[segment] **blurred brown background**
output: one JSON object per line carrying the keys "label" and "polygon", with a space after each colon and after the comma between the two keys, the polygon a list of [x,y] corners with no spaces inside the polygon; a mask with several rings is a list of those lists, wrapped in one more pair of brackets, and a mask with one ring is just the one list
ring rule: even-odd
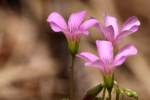
{"label": "blurred brown background", "polygon": [[[69,14],[75,11],[83,10],[87,10],[89,16],[93,16],[101,21],[103,16],[105,12],[110,15],[115,16],[120,19],[120,23],[127,19],[130,16],[136,15],[141,21],[141,25],[140,30],[131,36],[124,40],[123,44],[131,42],[135,44],[139,50],[139,54],[136,56],[128,59],[126,63],[116,71],[116,77],[120,85],[121,86],[130,88],[138,92],[140,100],[150,100],[150,57],[150,50],[149,46],[150,40],[150,1],[146,0],[0,0],[0,100],[60,100],[68,95],[68,85],[69,81],[68,72],[68,67],[70,64],[70,57],[67,48],[66,41],[62,33],[54,33],[49,27],[46,21],[48,14],[53,11],[57,11],[62,14],[66,18],[68,18]],[[83,67],[83,63],[77,59],[75,70],[76,86],[76,100],[81,100],[82,97],[87,89],[95,85],[101,81],[101,75],[99,71],[95,69]],[[90,51],[95,52],[94,42],[96,39],[100,39],[100,35],[98,34],[96,30],[91,30],[93,34],[86,38],[82,38],[81,46],[80,47],[80,51]]]}

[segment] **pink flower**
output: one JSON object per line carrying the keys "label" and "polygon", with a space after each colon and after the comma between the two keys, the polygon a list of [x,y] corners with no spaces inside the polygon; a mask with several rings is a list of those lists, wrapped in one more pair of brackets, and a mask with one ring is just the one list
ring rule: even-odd
{"label": "pink flower", "polygon": [[83,22],[84,18],[86,15],[86,11],[79,11],[81,12],[76,12],[71,14],[69,18],[68,23],[66,23],[64,19],[59,13],[55,12],[53,12],[49,15],[47,20],[53,31],[58,32],[63,32],[65,35],[67,39],[72,40],[79,40],[80,36],[84,35],[88,35],[90,33],[87,30],[91,27],[97,23],[98,23],[98,21],[94,19],[90,19],[86,21]]}
{"label": "pink flower", "polygon": [[129,18],[125,21],[123,25],[119,26],[121,25],[118,25],[117,19],[115,17],[109,16],[105,16],[104,19],[104,25],[102,24],[98,25],[101,27],[99,27],[100,33],[101,31],[104,36],[106,40],[110,41],[114,44],[115,44],[121,40],[123,38],[135,32],[139,29],[140,23],[140,22],[137,17],[133,16]]}
{"label": "pink flower", "polygon": [[98,68],[103,72],[101,73],[107,74],[111,74],[116,67],[124,63],[127,58],[128,57],[132,55],[136,55],[137,54],[137,50],[134,46],[130,44],[125,46],[114,56],[114,54],[112,42],[102,40],[101,42],[101,40],[97,40],[96,43],[97,48],[98,52],[98,56],[95,55],[91,53],[87,52],[83,52],[77,55],[80,59],[81,58],[86,61],[85,64],[85,66],[92,66]]}

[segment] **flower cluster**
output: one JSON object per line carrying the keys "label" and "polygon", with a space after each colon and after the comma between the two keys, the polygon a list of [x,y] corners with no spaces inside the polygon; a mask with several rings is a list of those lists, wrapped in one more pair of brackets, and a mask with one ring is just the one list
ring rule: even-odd
{"label": "flower cluster", "polygon": [[128,35],[133,33],[137,31],[139,27],[140,23],[140,21],[135,16],[131,17],[121,26],[118,25],[117,20],[115,17],[109,16],[105,16],[104,19],[104,24],[99,23],[98,29],[102,34],[104,36],[104,40],[97,40],[96,43],[98,53],[98,57],[90,53],[86,52],[80,53],[78,56],[86,61],[85,66],[92,66],[100,69],[104,74],[111,73],[112,73],[115,68],[120,65],[124,63],[127,57],[138,54],[137,53],[137,50],[135,46],[131,44],[128,44],[121,48],[115,56],[114,55],[114,50],[115,45],[117,45],[119,41],[123,39],[123,37],[128,36]]}
{"label": "flower cluster", "polygon": [[[88,66],[97,68],[103,73],[104,79],[104,92],[106,88],[110,95],[111,91],[113,87],[114,81],[113,75],[114,71],[117,67],[118,66],[122,65],[129,56],[136,55],[137,51],[136,47],[132,44],[128,44],[124,46],[120,49],[116,51],[116,45],[118,45],[123,38],[135,32],[139,29],[140,23],[140,22],[137,17],[133,16],[129,18],[121,25],[119,25],[117,20],[115,17],[109,16],[105,16],[104,18],[104,22],[102,23],[92,17],[85,21],[84,20],[84,19],[86,15],[86,11],[79,11],[81,12],[76,12],[71,14],[67,23],[65,20],[58,12],[52,12],[48,17],[47,21],[54,32],[63,32],[68,42],[68,47],[73,58],[76,54],[78,58],[85,60],[85,66]],[[99,31],[103,37],[103,40],[96,40],[97,54],[98,55],[93,54],[89,52],[82,52],[78,54],[77,54],[79,47],[79,43],[81,36],[88,35],[89,33],[88,29],[92,27],[95,26]],[[110,96],[109,94],[109,99],[107,100],[111,100],[111,94]],[[106,85],[109,84],[108,86]],[[73,65],[72,68],[73,69]],[[73,74],[73,70],[72,71]]]}
{"label": "flower cluster", "polygon": [[53,31],[58,32],[63,32],[66,37],[68,41],[68,42],[73,43],[79,42],[81,36],[86,35],[90,34],[89,33],[88,29],[93,26],[96,25],[97,25],[98,30],[101,32],[104,37],[104,40],[98,40],[97,39],[96,44],[98,51],[98,55],[100,56],[96,56],[90,53],[86,52],[85,52],[78,54],[78,56],[86,61],[85,65],[88,66],[93,66],[100,69],[103,73],[111,73],[115,68],[123,63],[126,59],[129,56],[137,54],[137,49],[131,44],[127,45],[120,50],[119,49],[118,55],[117,53],[114,57],[114,52],[113,50],[115,45],[123,38],[137,31],[140,25],[140,22],[137,17],[134,16],[129,18],[122,26],[118,25],[117,20],[115,17],[109,16],[105,16],[104,19],[104,24],[101,23],[97,20],[93,18],[87,20],[83,22],[84,18],[86,15],[86,11],[82,11],[78,12],[72,13],[69,19],[67,24],[65,20],[59,13],[55,12],[54,12],[49,15],[47,20]]}

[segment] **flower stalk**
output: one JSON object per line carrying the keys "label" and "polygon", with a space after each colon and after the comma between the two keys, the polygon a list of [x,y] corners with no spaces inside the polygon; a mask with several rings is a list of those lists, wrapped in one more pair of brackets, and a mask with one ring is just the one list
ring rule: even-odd
{"label": "flower stalk", "polygon": [[75,58],[76,56],[75,55],[77,54],[79,47],[79,39],[78,41],[76,40],[77,41],[71,40],[69,41],[68,39],[68,48],[71,55],[71,61],[70,72],[69,70],[70,76],[69,74],[70,78],[70,100],[74,100],[74,82],[75,84],[74,75],[74,70]]}
{"label": "flower stalk", "polygon": [[70,68],[70,100],[74,100],[74,81],[75,83],[74,78],[74,68],[75,56],[74,55],[70,56],[72,57],[72,60]]}
{"label": "flower stalk", "polygon": [[[120,90],[118,86],[116,81],[115,80],[114,83],[116,86],[116,100],[119,100],[120,96]],[[116,82],[116,85],[115,83]]]}

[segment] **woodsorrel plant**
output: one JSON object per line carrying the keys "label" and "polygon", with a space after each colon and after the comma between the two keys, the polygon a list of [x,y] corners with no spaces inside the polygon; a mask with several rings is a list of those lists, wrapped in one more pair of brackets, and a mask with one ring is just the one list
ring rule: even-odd
{"label": "woodsorrel plant", "polygon": [[81,12],[76,12],[71,14],[69,18],[68,23],[66,23],[64,19],[59,13],[55,12],[53,12],[49,15],[47,20],[49,24],[53,31],[58,32],[63,32],[68,42],[68,48],[70,52],[72,59],[72,63],[70,69],[70,100],[74,100],[74,69],[75,55],[77,54],[79,46],[80,37],[86,35],[90,34],[89,33],[87,30],[94,25],[98,23],[98,21],[92,18],[87,20],[84,22],[83,23],[84,18],[86,15],[86,11],[79,11]]}
{"label": "woodsorrel plant", "polygon": [[[116,100],[121,100],[120,96],[127,96],[132,97],[136,99],[138,99],[137,93],[129,89],[121,88],[114,79],[115,75],[114,74],[115,69],[119,66],[123,64],[128,57],[137,54],[137,50],[135,46],[131,44],[128,44],[124,46],[120,49],[116,49],[116,47],[123,38],[137,31],[140,25],[140,22],[137,17],[134,16],[129,18],[124,24],[119,26],[115,17],[109,16],[105,16],[104,19],[104,23],[100,23],[100,22],[93,18],[91,18],[83,22],[84,18],[86,15],[86,11],[79,11],[81,12],[76,12],[71,14],[67,24],[66,22],[62,16],[58,13],[57,12],[53,12],[49,15],[47,20],[49,24],[53,31],[58,32],[63,32],[68,42],[68,48],[70,52],[72,59],[72,63],[70,69],[70,93],[69,100],[73,100],[75,99],[74,94],[74,66],[75,58],[76,56],[84,60],[85,60],[85,66],[93,67],[99,69],[103,76],[103,83],[101,83],[89,90],[83,98],[83,100],[112,100],[112,91],[115,91],[116,96]],[[84,36],[89,34],[88,29],[92,27],[92,26],[96,26],[97,28],[104,37],[104,39],[102,40],[96,40],[96,45],[98,54],[96,55],[89,52],[84,52],[77,54],[78,52],[79,47],[79,43],[81,36]],[[101,97],[97,95],[101,93],[102,91],[102,93]]]}

